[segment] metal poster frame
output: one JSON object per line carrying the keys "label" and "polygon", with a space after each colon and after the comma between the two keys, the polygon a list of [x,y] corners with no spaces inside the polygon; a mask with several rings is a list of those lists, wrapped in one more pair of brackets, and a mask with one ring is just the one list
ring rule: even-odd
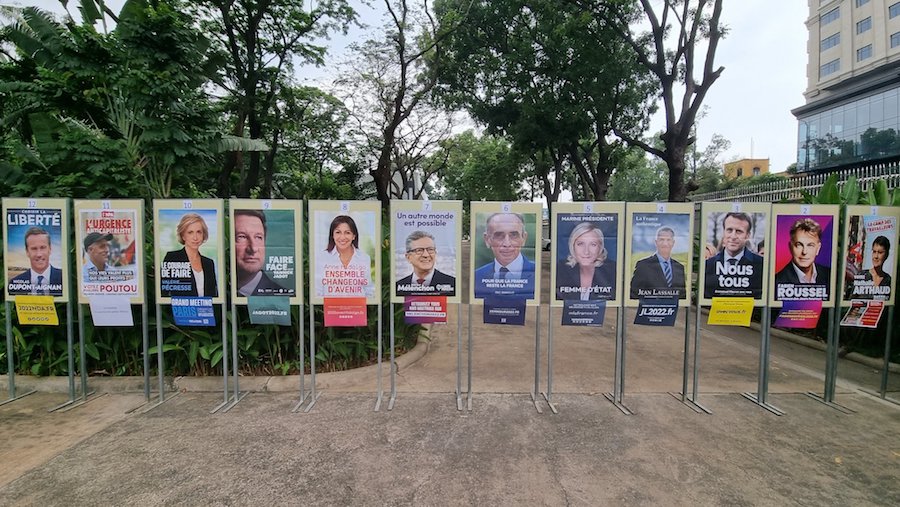
{"label": "metal poster frame", "polygon": [[[88,229],[105,235],[112,234],[117,245],[120,256],[133,255],[130,264],[134,264],[135,288],[128,296],[130,306],[141,306],[141,320],[144,392],[145,404],[151,400],[149,348],[149,322],[147,317],[144,263],[144,200],[135,199],[82,200],[75,199],[73,218],[75,224],[77,288],[79,320],[79,335],[84,337],[83,305],[89,305],[95,294],[87,294],[97,289],[88,290],[82,267],[87,262],[85,249],[82,244],[85,240]],[[131,235],[131,245],[124,248],[117,243],[121,240],[128,241]],[[89,228],[86,220],[95,220]],[[111,220],[126,221],[124,225]],[[129,284],[121,284],[127,291]],[[114,288],[106,290],[119,290]]]}
{"label": "metal poster frame", "polygon": [[[822,300],[822,309],[829,309],[826,317],[828,326],[827,337],[824,396],[808,391],[808,396],[841,411],[848,410],[833,403],[833,393],[828,393],[832,375],[836,374],[837,345],[834,326],[835,318],[839,313],[835,309],[839,304],[838,287],[836,283],[836,273],[842,273],[842,265],[839,261],[839,243],[841,207],[837,205],[787,204],[772,204],[771,234],[767,249],[767,256],[775,256],[775,261],[770,265],[769,276],[769,299],[768,303],[770,308],[782,308],[783,304],[779,297],[783,283],[779,283],[778,275],[792,268],[789,231],[791,223],[809,216],[823,230],[820,235],[820,248],[814,260],[817,271],[827,266],[831,267],[824,285],[829,289],[828,297]],[[828,243],[821,235],[829,233],[831,237]],[[828,245],[829,251],[822,253],[821,248]]]}
{"label": "metal poster frame", "polygon": [[[889,255],[882,261],[885,266],[897,267],[898,245],[900,238],[900,207],[893,206],[850,205],[845,207],[844,226],[842,232],[843,247],[841,256],[846,266],[850,259],[852,250],[863,270],[859,274],[865,274],[868,266],[872,263],[871,241],[867,239],[851,245],[851,217],[857,217],[857,226],[863,231],[863,238],[867,237],[867,218],[869,228],[878,229],[880,221],[889,221],[891,232],[887,234]],[[863,391],[895,404],[900,404],[900,401],[886,397],[890,370],[891,341],[894,319],[894,308],[896,304],[897,273],[893,273],[889,286],[890,290],[888,298],[884,302],[888,314],[882,318],[887,318],[884,351],[884,360],[878,392],[865,389]],[[850,307],[852,299],[876,299],[874,295],[870,298],[846,298],[848,286],[846,278],[842,276],[839,284],[840,308]],[[829,379],[831,383],[828,390],[833,397],[835,391],[837,359],[834,360],[835,374]],[[837,315],[836,330],[836,344],[840,344],[840,329],[841,311]],[[858,267],[854,265],[853,269],[847,266],[844,271],[849,271]],[[883,232],[878,236],[884,236]]]}
{"label": "metal poster frame", "polygon": [[[391,200],[390,205],[390,310],[390,370],[391,392],[388,410],[392,410],[396,399],[395,326],[395,304],[404,304],[407,294],[399,294],[412,290],[398,290],[405,280],[411,285],[413,276],[409,270],[414,258],[406,250],[407,238],[419,238],[412,241],[432,240],[437,252],[430,257],[431,267],[434,271],[431,277],[432,290],[425,290],[424,295],[445,295],[447,305],[457,304],[457,319],[461,319],[459,307],[462,296],[462,251],[461,247],[463,210],[462,201],[456,200],[441,201],[421,200]],[[461,358],[458,354],[457,367],[457,407],[461,410],[460,376]],[[461,326],[458,320],[457,333],[457,351],[461,348]],[[426,232],[429,236],[417,237]],[[444,285],[453,285],[451,289]]]}
{"label": "metal poster frame", "polygon": [[[51,412],[84,404],[85,400],[78,402],[76,395],[75,378],[73,317],[71,295],[69,288],[69,271],[71,262],[68,253],[70,198],[23,198],[3,197],[2,202],[3,217],[4,285],[3,291],[5,296],[8,375],[8,399],[0,403],[0,405],[12,402],[34,393],[34,390],[21,394],[16,394],[15,377],[14,344],[12,338],[12,314],[17,295],[10,293],[10,281],[9,274],[14,257],[24,266],[28,262],[29,267],[22,274],[31,270],[26,250],[18,241],[13,242],[9,227],[13,225],[17,226],[15,237],[21,233],[23,246],[25,233],[30,226],[42,227],[50,238],[50,253],[48,257],[48,267],[52,284],[54,268],[59,275],[60,285],[60,294],[51,294],[55,309],[57,303],[64,303],[66,307],[66,327],[68,362],[68,385],[69,401],[48,410]],[[26,223],[20,224],[14,223],[10,216],[13,209],[21,209],[20,217],[39,214],[29,210],[51,210],[51,224],[45,224],[46,216],[36,219],[24,219]],[[82,342],[82,359],[81,366],[83,399],[87,396]],[[22,249],[13,256],[11,247],[14,242],[17,250]]]}
{"label": "metal poster frame", "polygon": [[[328,254],[326,248],[328,241],[328,223],[338,216],[343,215],[350,217],[355,226],[357,222],[370,227],[358,227],[359,234],[353,240],[362,246],[356,247],[356,252],[364,254],[362,258],[369,257],[369,278],[374,288],[370,293],[364,293],[367,305],[377,305],[378,342],[376,399],[374,411],[380,411],[384,393],[382,373],[383,369],[383,348],[381,284],[381,246],[383,239],[381,220],[383,212],[379,201],[341,201],[309,200],[308,208],[309,235],[308,239],[309,259],[310,320],[309,325],[310,336],[311,388],[308,405],[302,409],[306,414],[312,409],[321,393],[317,392],[315,376],[315,327],[314,308],[316,304],[324,305],[326,287],[324,269]],[[302,400],[292,411],[301,411]],[[368,239],[362,231],[369,232]],[[365,254],[366,250],[371,251],[371,255]]]}
{"label": "metal poster frame", "polygon": [[[684,215],[687,221],[687,234],[680,234],[676,229],[675,240],[676,247],[681,243],[686,244],[686,252],[683,246],[672,252],[671,256],[676,262],[680,258],[684,268],[685,299],[679,298],[677,307],[685,308],[684,315],[685,323],[684,338],[685,344],[683,361],[686,368],[688,359],[690,336],[691,283],[693,266],[693,241],[695,212],[694,203],[676,203],[660,202],[656,203],[626,203],[626,227],[625,237],[631,243],[626,250],[623,287],[624,307],[637,308],[640,303],[640,298],[631,298],[633,274],[637,263],[650,257],[644,257],[648,252],[634,252],[636,238],[635,223],[639,217],[641,222],[648,224],[641,236],[643,243],[647,243],[651,240],[646,237],[646,230],[655,229],[657,224],[674,228],[679,224],[674,223],[677,215]],[[617,354],[617,359],[621,367],[616,379],[619,383],[620,395],[618,399],[613,396],[607,396],[623,413],[630,415],[634,413],[621,402],[624,392],[624,371],[626,335],[624,328],[621,340],[621,354]],[[696,411],[706,411],[706,409],[690,401],[682,392],[680,396],[672,395]],[[660,221],[660,216],[674,216]],[[678,218],[676,222],[683,222],[685,218]]]}
{"label": "metal poster frame", "polygon": [[[259,220],[264,229],[263,252],[267,252],[267,256],[255,259],[256,252],[250,250],[251,263],[259,262],[259,279],[253,290],[264,294],[258,297],[279,296],[279,291],[292,289],[281,287],[281,278],[294,278],[293,296],[286,295],[289,299],[289,306],[300,305],[299,337],[301,356],[301,366],[304,362],[303,353],[303,282],[302,269],[303,263],[302,240],[302,201],[282,199],[228,199],[229,232],[228,239],[230,292],[232,315],[232,328],[233,402],[222,411],[227,412],[249,393],[240,393],[239,384],[239,357],[237,343],[238,331],[237,306],[249,306],[249,298],[239,292],[240,286],[238,279],[238,260],[235,212],[248,210],[266,221]],[[269,265],[273,248],[277,253],[290,254],[290,269],[285,268],[276,273],[276,268]],[[273,218],[270,213],[286,212],[291,218],[291,231],[285,231],[282,223],[271,224]],[[281,237],[282,233],[287,238],[293,237],[293,241],[288,244],[270,244],[273,237]],[[300,380],[301,400],[303,397],[303,374]],[[273,232],[268,231],[273,228],[278,229]]]}
{"label": "metal poster frame", "polygon": [[[767,315],[769,256],[758,254],[757,245],[762,242],[771,242],[771,203],[713,202],[703,202],[700,206],[700,237],[701,253],[697,268],[699,276],[695,318],[695,332],[693,358],[693,381],[690,402],[702,408],[697,399],[699,394],[698,382],[700,363],[699,351],[702,325],[701,310],[703,306],[712,306],[714,297],[754,297],[753,307],[763,309],[763,314]],[[741,247],[741,260],[738,266],[748,266],[755,271],[751,276],[758,276],[759,297],[745,294],[716,296],[711,292],[724,288],[716,286],[716,282],[709,283],[709,269],[714,266],[724,265],[727,247],[725,243],[728,238],[724,222],[728,213],[743,213],[751,220],[747,238]],[[769,344],[770,336],[768,326],[762,325],[760,332],[760,345],[757,393],[742,393],[742,396],[776,415],[783,415],[782,411],[767,402],[768,377]],[[715,248],[716,253],[707,259],[707,247]],[[683,393],[687,391],[687,373],[683,384]],[[730,281],[738,280],[737,275],[731,275]],[[715,259],[721,256],[723,260],[718,264]],[[724,283],[720,278],[719,283]]]}
{"label": "metal poster frame", "polygon": [[[216,413],[228,405],[237,401],[229,397],[228,331],[227,326],[224,267],[227,261],[224,246],[225,229],[224,224],[224,199],[153,199],[154,225],[154,257],[157,270],[155,294],[156,293],[157,344],[159,395],[157,405],[165,403],[165,378],[163,344],[162,305],[171,305],[171,296],[162,296],[162,279],[171,277],[164,277],[160,274],[167,255],[178,255],[180,243],[174,218],[179,216],[179,222],[185,219],[186,215],[193,214],[200,217],[205,230],[201,257],[214,263],[214,271],[216,295],[211,297],[213,306],[219,305],[220,327],[222,338],[223,392],[223,402],[212,409],[210,413]],[[211,247],[203,248],[203,244],[211,243]],[[209,255],[215,256],[210,260]]]}
{"label": "metal poster frame", "polygon": [[[521,249],[526,251],[533,247],[534,269],[533,291],[530,298],[525,298],[525,307],[537,307],[535,331],[534,368],[535,374],[531,392],[532,403],[538,413],[543,413],[538,401],[540,389],[540,330],[541,262],[540,255],[543,209],[541,203],[491,202],[472,202],[470,210],[470,253],[469,318],[469,358],[467,410],[472,411],[472,362],[473,346],[471,312],[474,305],[484,306],[484,295],[477,297],[476,285],[480,283],[478,279],[478,271],[488,269],[488,265],[477,267],[485,259],[479,260],[479,255],[490,251],[484,239],[485,220],[494,214],[519,214],[525,217],[525,232],[527,233],[529,219],[534,221],[534,233],[531,238],[527,238]],[[491,290],[485,286],[484,292]],[[492,274],[494,268],[489,268]]]}
{"label": "metal poster frame", "polygon": [[[613,234],[607,234],[603,245],[607,252],[607,257],[617,264],[613,274],[614,291],[609,299],[604,298],[606,305],[617,309],[616,346],[616,362],[614,367],[618,372],[620,355],[618,347],[621,343],[620,337],[622,329],[620,315],[623,307],[622,270],[624,254],[625,202],[576,202],[574,203],[554,203],[551,212],[551,283],[548,325],[547,362],[547,388],[543,395],[552,412],[557,415],[558,410],[552,399],[553,373],[553,308],[564,308],[564,299],[559,299],[560,275],[560,264],[566,262],[559,256],[560,249],[568,247],[572,231],[563,238],[560,234],[560,221],[565,218],[572,222],[590,223],[595,231],[603,235],[599,222],[606,221],[611,216],[615,216],[616,221]],[[614,389],[610,399],[614,404],[621,400],[619,377],[614,374]],[[615,241],[615,247],[611,249],[610,240]],[[571,269],[567,264],[562,268]]]}

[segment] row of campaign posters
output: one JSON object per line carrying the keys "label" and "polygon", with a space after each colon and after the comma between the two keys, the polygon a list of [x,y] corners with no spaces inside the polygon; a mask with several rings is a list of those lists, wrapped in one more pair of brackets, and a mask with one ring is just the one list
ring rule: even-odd
{"label": "row of campaign posters", "polygon": [[[563,325],[602,325],[606,307],[636,307],[636,324],[673,325],[678,309],[690,305],[689,292],[695,282],[701,304],[713,307],[710,323],[743,323],[753,308],[766,305],[782,309],[777,326],[814,327],[822,309],[836,306],[839,207],[835,205],[703,203],[700,213],[699,245],[702,269],[693,274],[695,211],[692,203],[555,203],[548,225],[552,230],[550,288],[550,305],[562,308]],[[153,200],[156,303],[171,305],[177,321],[187,325],[216,325],[211,305],[225,303],[226,272],[230,274],[230,294],[235,304],[248,306],[254,323],[290,324],[290,305],[303,304],[307,281],[311,303],[324,305],[326,326],[366,326],[366,306],[380,303],[383,235],[380,203],[373,201],[309,201],[308,279],[304,280],[302,200],[229,200],[227,229],[223,199],[188,200]],[[461,201],[392,201],[390,209],[390,301],[403,304],[408,322],[445,322],[448,303],[461,303],[462,277],[470,279],[468,300],[483,305],[485,323],[524,324],[527,307],[540,305],[543,211],[540,203],[472,202],[470,213],[470,273],[462,273],[463,209]],[[77,295],[80,304],[90,304],[95,325],[129,325],[130,305],[144,303],[143,206],[140,200],[75,200],[74,210]],[[68,302],[69,200],[3,198],[5,296],[31,309],[32,324],[56,317],[53,302]],[[844,224],[844,280],[840,304],[848,308],[843,324],[874,327],[884,306],[894,304],[894,271],[900,209],[891,207],[850,206]]]}

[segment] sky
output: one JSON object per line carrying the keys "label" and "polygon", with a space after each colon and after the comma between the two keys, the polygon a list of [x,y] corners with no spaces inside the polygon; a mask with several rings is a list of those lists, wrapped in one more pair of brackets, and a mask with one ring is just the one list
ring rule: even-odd
{"label": "sky", "polygon": [[[808,32],[805,25],[808,14],[807,1],[789,0],[784,2],[760,1],[725,1],[721,20],[729,29],[727,36],[720,41],[715,63],[726,68],[704,100],[705,115],[698,123],[699,148],[704,149],[713,134],[720,134],[731,142],[731,148],[719,159],[724,162],[746,157],[769,158],[771,172],[782,172],[797,159],[797,121],[789,111],[804,104],[803,92],[806,88],[807,42]],[[329,42],[328,64],[323,68],[301,67],[296,70],[300,81],[310,84],[326,84],[338,68],[337,63],[351,57],[347,49],[350,44],[371,37],[383,23],[379,9],[368,7],[360,0],[350,0],[360,15],[360,20],[368,27],[351,29],[347,35],[333,36]],[[58,0],[0,0],[0,4],[34,5],[58,13],[63,12]],[[664,125],[664,118],[659,113],[651,123],[651,132],[660,131]],[[122,5],[123,0],[108,0],[107,4],[116,11]],[[74,15],[78,1],[70,0],[69,4]],[[382,5],[382,0],[371,0],[376,5]],[[305,5],[312,0],[302,0]]]}

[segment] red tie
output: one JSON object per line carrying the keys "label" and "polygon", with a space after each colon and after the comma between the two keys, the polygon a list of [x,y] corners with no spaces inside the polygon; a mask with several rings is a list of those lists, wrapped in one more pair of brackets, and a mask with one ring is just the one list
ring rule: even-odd
{"label": "red tie", "polygon": [[424,283],[425,279],[423,278],[418,278],[417,281],[418,284],[421,285]]}

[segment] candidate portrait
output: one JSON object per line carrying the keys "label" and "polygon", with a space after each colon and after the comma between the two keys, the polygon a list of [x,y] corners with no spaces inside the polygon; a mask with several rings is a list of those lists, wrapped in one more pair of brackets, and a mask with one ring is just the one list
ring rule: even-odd
{"label": "candidate portrait", "polygon": [[260,210],[238,209],[234,211],[233,227],[234,231],[235,279],[238,294],[242,296],[277,295],[288,295],[292,292],[270,278],[264,270],[267,261],[266,250],[266,244],[268,229],[265,213]]}
{"label": "candidate portrait", "polygon": [[24,237],[25,254],[29,261],[29,268],[22,273],[12,278],[8,286],[8,292],[12,295],[41,295],[62,296],[63,270],[50,264],[51,250],[51,240],[50,233],[43,228],[34,226],[26,230]]}
{"label": "candidate portrait", "polygon": [[556,297],[561,300],[607,300],[615,297],[616,277],[616,265],[614,260],[610,259],[605,243],[604,235],[598,225],[590,222],[582,222],[574,227],[568,237],[568,254],[565,259],[557,263],[556,272]]}
{"label": "candidate portrait", "polygon": [[[776,299],[798,299],[829,300],[829,293],[830,269],[827,265],[816,262],[819,254],[822,249],[822,238],[823,230],[819,223],[808,217],[795,220],[789,229],[790,237],[787,247],[792,260],[775,274]],[[816,286],[807,288],[793,286],[806,286],[804,285]]]}
{"label": "candidate portrait", "polygon": [[434,237],[431,233],[425,231],[417,230],[408,235],[405,241],[405,256],[413,272],[397,281],[396,290],[398,296],[425,295],[451,296],[455,294],[456,284],[455,277],[437,270],[435,266],[438,255]]}
{"label": "candidate portrait", "polygon": [[475,269],[474,294],[477,299],[493,296],[510,296],[526,298],[534,298],[535,288],[535,264],[521,253],[528,239],[524,216],[518,213],[494,213],[487,217],[482,239],[494,258],[491,261]]}
{"label": "candidate portrait", "polygon": [[638,261],[635,265],[630,287],[630,297],[634,299],[651,296],[673,296],[677,294],[679,299],[686,299],[685,270],[683,265],[672,257],[672,252],[676,242],[674,228],[667,226],[661,226],[656,231],[654,243],[656,250],[652,255]]}
{"label": "candidate portrait", "polygon": [[721,241],[717,253],[705,261],[704,295],[706,299],[717,297],[751,297],[758,299],[762,297],[763,279],[763,258],[749,248],[753,230],[753,219],[749,214],[741,212],[730,212],[725,214],[721,229]]}
{"label": "candidate portrait", "polygon": [[164,297],[180,296],[209,297],[218,297],[218,288],[214,260],[199,253],[201,246],[209,240],[209,229],[203,217],[197,213],[190,212],[184,214],[180,219],[176,228],[176,236],[179,243],[183,245],[182,249],[167,252],[164,257],[160,277],[161,289],[160,294]]}

